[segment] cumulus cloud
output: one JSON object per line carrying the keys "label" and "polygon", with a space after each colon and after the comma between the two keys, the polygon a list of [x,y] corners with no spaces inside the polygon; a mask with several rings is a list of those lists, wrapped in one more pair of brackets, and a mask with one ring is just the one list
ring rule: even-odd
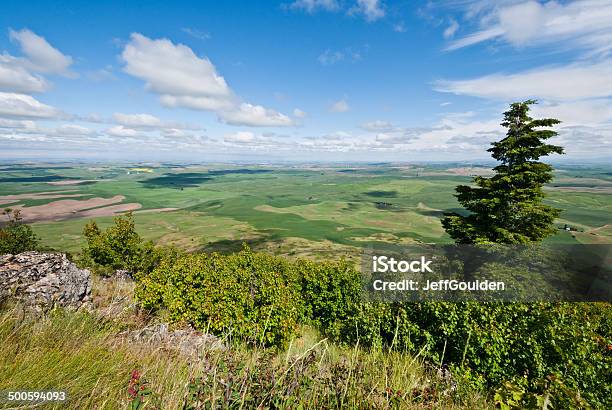
{"label": "cumulus cloud", "polygon": [[143,135],[142,131],[137,130],[132,128],[128,128],[121,125],[117,125],[105,130],[106,134],[116,137],[138,137]]}
{"label": "cumulus cloud", "polygon": [[128,114],[122,113],[115,113],[112,120],[117,124],[136,129],[173,129],[196,130],[202,129],[199,126],[190,124],[186,124],[174,121],[165,121],[153,115],[145,113]]}
{"label": "cumulus cloud", "polygon": [[532,0],[527,1],[495,2],[472,1],[463,3],[468,5],[466,12],[466,20],[470,21],[476,19],[480,29],[452,42],[447,46],[447,50],[453,50],[494,39],[519,47],[546,45],[556,45],[563,49],[583,49],[590,55],[609,55],[612,50],[612,3],[607,0],[576,0],[565,2],[550,1],[543,3]]}
{"label": "cumulus cloud", "polygon": [[21,66],[15,63],[15,59],[13,57],[5,55],[0,55],[0,90],[23,93],[39,93],[45,91],[49,86],[48,82],[40,76],[29,72]]}
{"label": "cumulus cloud", "polygon": [[276,111],[264,107],[259,105],[254,105],[247,103],[241,103],[238,108],[230,111],[223,111],[219,113],[219,117],[224,123],[232,125],[253,126],[287,126],[294,125],[293,120],[289,117]]}
{"label": "cumulus cloud", "polygon": [[150,39],[138,33],[132,33],[130,42],[125,46],[121,56],[125,64],[124,71],[131,75],[144,80],[148,89],[161,95],[203,97],[225,99],[232,98],[232,93],[224,78],[218,74],[213,64],[206,58],[197,57],[190,48],[181,44],[176,45],[167,39]]}
{"label": "cumulus cloud", "polygon": [[342,99],[333,103],[330,107],[330,111],[338,113],[342,112],[346,112],[350,110],[350,108],[346,99]]}
{"label": "cumulus cloud", "polygon": [[23,93],[39,93],[47,90],[51,84],[40,74],[52,74],[72,77],[76,75],[68,69],[72,63],[72,58],[63,54],[58,50],[50,45],[44,38],[26,29],[18,31],[10,30],[9,35],[11,39],[19,45],[24,57],[13,56],[5,52],[0,55],[0,91]]}
{"label": "cumulus cloud", "polygon": [[55,74],[70,77],[75,76],[75,73],[71,72],[69,68],[73,61],[71,57],[65,55],[48,43],[45,38],[38,35],[27,29],[23,29],[19,31],[10,30],[10,39],[18,43],[22,51],[26,57],[23,62],[26,67],[32,71],[50,74]]}
{"label": "cumulus cloud", "polygon": [[133,33],[120,56],[125,63],[124,71],[133,76],[144,80],[146,89],[159,94],[161,104],[167,107],[178,107],[215,112],[221,121],[234,125],[265,126],[288,126],[293,124],[289,117],[268,108],[244,102],[234,93],[209,59],[197,56],[188,46],[173,43],[167,39],[151,39],[138,33]]}
{"label": "cumulus cloud", "polygon": [[23,94],[0,92],[0,117],[15,119],[56,119],[67,116],[62,111],[41,102],[31,96]]}

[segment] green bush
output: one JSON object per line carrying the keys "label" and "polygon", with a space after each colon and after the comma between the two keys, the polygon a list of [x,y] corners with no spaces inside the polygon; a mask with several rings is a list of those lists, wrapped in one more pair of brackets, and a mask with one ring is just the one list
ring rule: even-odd
{"label": "green bush", "polygon": [[153,242],[144,242],[136,231],[132,213],[130,212],[125,215],[114,217],[114,225],[102,232],[94,220],[85,225],[83,232],[87,242],[83,250],[84,264],[94,264],[98,271],[102,272],[110,270],[123,269],[132,273],[143,272],[150,272],[159,262],[168,250],[154,247]]}
{"label": "green bush", "polygon": [[233,337],[250,343],[281,346],[294,335],[303,312],[299,294],[299,285],[290,264],[284,259],[254,252],[245,247],[241,252],[229,255],[211,254],[180,255],[175,261],[165,259],[149,275],[139,275],[136,297],[144,308],[167,310],[171,320],[190,323],[198,329],[218,334],[229,334]]}
{"label": "green bush", "polygon": [[314,262],[306,260],[299,260],[294,263],[295,275],[299,280],[305,317],[324,329],[328,335],[337,337],[343,321],[347,316],[352,316],[359,300],[361,291],[360,273],[351,265],[347,262],[342,260],[338,262]]}
{"label": "green bush", "polygon": [[477,386],[497,387],[507,383],[523,386],[525,392],[537,392],[552,374],[566,387],[577,392],[593,406],[607,408],[612,407],[612,341],[611,337],[612,309],[608,303],[535,303],[531,304],[466,302],[460,303],[430,302],[423,303],[383,304],[365,303],[357,307],[355,316],[345,318],[341,336],[344,342],[392,345],[422,355],[436,364],[448,363],[457,376]]}
{"label": "green bush", "polygon": [[39,245],[39,240],[29,225],[23,223],[19,208],[14,210],[7,208],[1,213],[7,220],[4,226],[0,228],[0,254],[18,254],[27,251],[36,250]]}

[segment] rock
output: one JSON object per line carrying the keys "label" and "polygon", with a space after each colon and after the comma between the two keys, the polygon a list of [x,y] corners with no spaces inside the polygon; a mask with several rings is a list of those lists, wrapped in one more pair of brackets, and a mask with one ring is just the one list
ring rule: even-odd
{"label": "rock", "polygon": [[133,278],[133,273],[128,270],[121,269],[117,269],[111,276],[111,277],[123,280],[132,280]]}
{"label": "rock", "polygon": [[200,332],[192,328],[181,329],[172,331],[168,331],[168,325],[164,323],[149,326],[139,330],[125,332],[121,334],[126,337],[131,341],[141,343],[145,343],[176,350],[187,356],[195,358],[200,357],[203,352],[207,350],[227,350],[225,344],[217,337],[213,335]]}
{"label": "rock", "polygon": [[58,253],[25,252],[17,255],[8,254],[0,256],[0,301],[10,298],[16,299],[24,303],[26,307],[39,311],[49,310],[55,306],[59,306],[71,309],[91,308],[91,275],[88,270],[80,269],[67,259],[66,255]]}

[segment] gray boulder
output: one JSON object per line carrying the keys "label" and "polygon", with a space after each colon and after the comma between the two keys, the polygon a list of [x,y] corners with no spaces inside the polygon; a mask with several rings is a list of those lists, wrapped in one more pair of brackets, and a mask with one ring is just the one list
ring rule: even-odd
{"label": "gray boulder", "polygon": [[80,269],[67,259],[66,255],[57,253],[26,252],[16,255],[0,255],[0,301],[12,298],[22,302],[29,308],[40,311],[47,310],[55,306],[59,306],[71,309],[91,308],[91,275],[88,270]]}
{"label": "gray boulder", "polygon": [[196,358],[201,357],[202,353],[208,350],[226,350],[227,348],[221,339],[213,335],[200,332],[190,327],[176,330],[170,331],[167,324],[163,323],[149,326],[142,329],[123,332],[121,335],[133,342],[155,345],[155,346],[177,351],[192,358]]}

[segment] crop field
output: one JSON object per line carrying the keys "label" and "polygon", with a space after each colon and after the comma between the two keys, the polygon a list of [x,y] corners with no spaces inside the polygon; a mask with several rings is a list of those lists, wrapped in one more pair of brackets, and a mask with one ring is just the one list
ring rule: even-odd
{"label": "crop field", "polygon": [[[344,256],[348,258],[356,257],[362,248],[372,244],[435,243],[451,242],[439,223],[444,212],[461,211],[453,195],[455,186],[461,183],[468,184],[474,175],[487,175],[491,171],[482,167],[466,167],[459,164],[400,165],[388,164],[357,165],[245,166],[217,164],[208,166],[195,165],[147,164],[114,165],[104,164],[14,164],[0,166],[0,206],[21,209],[24,221],[31,223],[46,247],[77,253],[83,244],[82,230],[85,223],[93,218],[103,227],[112,223],[113,215],[133,210],[139,232],[145,239],[190,250],[234,251],[245,241],[256,249],[283,255],[322,258]],[[547,240],[558,242],[611,243],[612,175],[609,168],[575,167],[558,169],[554,182],[546,187],[547,203],[564,210],[558,222],[559,234]]]}

